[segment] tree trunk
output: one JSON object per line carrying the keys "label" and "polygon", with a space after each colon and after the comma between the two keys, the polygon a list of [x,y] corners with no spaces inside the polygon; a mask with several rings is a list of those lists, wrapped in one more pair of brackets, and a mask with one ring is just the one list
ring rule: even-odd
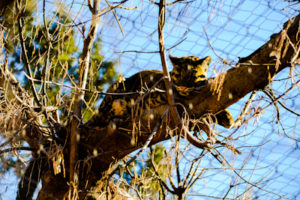
{"label": "tree trunk", "polygon": [[[201,117],[206,113],[216,113],[222,110],[238,101],[250,92],[256,90],[263,89],[271,82],[273,77],[283,69],[292,65],[291,61],[299,63],[299,51],[295,52],[299,47],[299,39],[297,36],[300,32],[299,28],[300,18],[300,14],[291,21],[285,23],[283,30],[280,33],[272,35],[269,41],[249,56],[245,58],[240,59],[236,66],[217,76],[209,80],[207,85],[202,88],[192,99],[183,99],[175,95],[175,102],[180,102],[185,106],[189,114],[197,118]],[[139,137],[136,145],[131,144],[131,135],[117,130],[108,134],[110,127],[95,128],[83,126],[79,129],[80,141],[78,145],[79,175],[79,181],[80,197],[85,196],[85,191],[95,184],[102,176],[105,171],[114,163],[134,151],[142,147],[152,132],[146,129]],[[55,175],[50,169],[42,176],[42,189],[40,190],[38,199],[63,199],[69,188],[68,184],[69,178],[63,177],[62,173]],[[166,109],[168,105],[164,105],[156,109],[160,110],[151,122],[152,130],[158,123],[161,127],[151,140],[151,145],[170,138],[167,132],[167,128],[169,116],[161,122],[162,110]],[[69,149],[65,149],[64,154],[65,162],[64,166],[68,166]],[[121,127],[130,129],[132,124],[124,124],[118,123],[116,127]],[[147,123],[146,119],[141,119],[143,123]],[[66,175],[69,175],[68,169],[66,169]],[[188,108],[192,103],[193,109]]]}

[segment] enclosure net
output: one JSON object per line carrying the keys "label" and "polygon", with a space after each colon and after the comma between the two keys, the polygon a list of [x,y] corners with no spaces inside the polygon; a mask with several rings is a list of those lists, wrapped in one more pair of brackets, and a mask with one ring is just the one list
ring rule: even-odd
{"label": "enclosure net", "polygon": [[[242,0],[238,1],[183,1],[167,8],[165,29],[164,30],[167,53],[176,56],[187,56],[192,55],[200,57],[212,56],[212,64],[209,70],[209,78],[230,68],[242,57],[248,56],[270,39],[271,35],[279,32],[286,21],[299,13],[300,6],[298,2],[275,1],[260,1]],[[198,181],[188,193],[188,199],[207,199],[215,197],[242,198],[245,191],[251,194],[251,199],[295,199],[299,198],[300,193],[299,128],[298,116],[279,105],[281,121],[277,122],[277,112],[275,107],[271,106],[244,125],[238,130],[224,130],[219,128],[219,132],[227,136],[233,133],[238,140],[233,142],[243,154],[239,156],[232,156],[227,157],[231,165],[235,168],[238,175],[227,166],[220,172],[218,162],[213,163],[210,167],[215,168],[208,171],[204,178]],[[138,2],[131,2],[127,4],[132,10],[118,9],[116,12],[124,33],[124,37],[113,15],[103,17],[99,36],[102,40],[104,54],[107,59],[114,59],[118,61],[117,67],[120,73],[127,77],[139,71],[146,69],[161,69],[160,56],[158,52],[158,36],[157,29],[158,7],[147,1]],[[281,95],[299,79],[299,70],[295,67],[293,74],[286,70],[277,76],[271,86],[277,96]],[[281,99],[282,103],[294,111],[299,113],[299,89],[295,88]],[[249,115],[265,108],[272,101],[262,92],[258,92],[251,107]],[[249,97],[249,95],[229,108],[236,118]],[[192,146],[189,156],[194,157],[198,152]],[[181,165],[184,172],[184,165],[189,165],[189,158]],[[228,61],[231,65],[223,64],[222,59]],[[169,62],[169,69],[173,68]],[[203,166],[208,167],[203,161]],[[240,185],[230,189],[234,185]]]}
{"label": "enclosure net", "polygon": [[[262,91],[258,91],[252,103],[246,118],[253,117],[240,127],[233,129],[225,129],[218,126],[216,131],[221,135],[227,136],[231,135],[236,139],[232,143],[242,154],[237,156],[225,149],[220,150],[228,162],[224,167],[211,156],[206,156],[198,167],[208,169],[187,193],[187,199],[220,199],[224,198],[249,199],[300,199],[300,174],[299,119],[300,107],[299,88],[295,87],[284,95],[277,104],[278,109],[272,104],[272,100]],[[300,5],[297,1],[269,0],[207,1],[192,1],[175,1],[176,3],[167,7],[164,34],[166,53],[178,57],[191,55],[200,57],[211,56],[212,60],[208,73],[208,77],[212,77],[233,67],[241,58],[249,55],[269,40],[272,34],[280,32],[285,22],[299,14]],[[162,70],[158,46],[158,33],[157,29],[158,17],[158,6],[150,1],[143,0],[139,1],[128,1],[119,8],[114,9],[116,16],[111,12],[101,15],[100,30],[97,37],[101,39],[102,48],[101,52],[106,60],[115,61],[117,72],[127,78],[140,70],[151,69]],[[294,68],[285,70],[275,77],[274,82],[269,86],[273,91],[275,97],[280,96],[299,80],[299,65]],[[66,5],[69,14],[75,21],[74,31],[82,28],[79,24],[84,23],[89,24],[90,16],[87,6],[77,2],[67,1]],[[197,156],[199,150],[189,145],[181,164],[182,174],[187,173],[189,162]],[[250,94],[228,108],[236,119],[249,98]],[[7,188],[13,188],[5,179],[0,180],[2,187],[2,194],[7,193]],[[50,0],[48,4],[50,13],[54,3]],[[82,47],[82,40],[79,34],[77,43]],[[101,1],[101,8],[107,7],[106,1]],[[172,69],[169,59],[167,68]],[[170,141],[162,144],[172,146]],[[187,142],[180,145],[185,148]],[[118,2],[111,2],[112,7]]]}

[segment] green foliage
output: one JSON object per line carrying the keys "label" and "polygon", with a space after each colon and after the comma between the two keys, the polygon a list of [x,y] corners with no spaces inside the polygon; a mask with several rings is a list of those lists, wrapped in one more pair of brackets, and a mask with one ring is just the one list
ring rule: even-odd
{"label": "green foliage", "polygon": [[[66,122],[73,105],[74,88],[78,82],[78,72],[82,46],[78,46],[82,44],[81,35],[76,34],[77,27],[72,26],[74,22],[60,4],[58,9],[52,13],[46,13],[45,25],[42,14],[37,8],[38,2],[33,0],[21,0],[18,10],[13,0],[4,2],[0,2],[0,27],[4,29],[5,33],[4,46],[4,54],[8,60],[9,68],[15,75],[29,94],[32,93],[29,80],[23,75],[27,73],[22,56],[23,52],[20,43],[18,19],[20,19],[22,24],[22,35],[24,39],[26,52],[33,77],[35,80],[35,86],[39,99],[46,106],[54,106],[59,108],[58,112],[52,113],[54,118],[59,117],[62,123]],[[111,61],[103,61],[104,57],[101,51],[101,38],[96,38],[92,51],[87,89],[94,91],[103,91],[105,84],[111,84],[117,75],[114,66],[115,62]],[[99,96],[92,92],[86,92],[85,100],[86,104],[83,109],[84,115],[84,120],[88,120],[92,115]],[[1,160],[0,172],[3,172],[12,167],[16,169],[17,164],[12,157],[8,156],[7,162]],[[73,88],[64,87],[61,84],[73,87]],[[10,166],[5,168],[3,164]]]}
{"label": "green foliage", "polygon": [[127,184],[125,184],[124,187],[129,183],[134,189],[135,187],[143,199],[161,199],[162,192],[159,178],[164,181],[165,181],[168,176],[169,172],[166,157],[165,151],[165,147],[161,145],[155,145],[153,149],[149,153],[146,162],[142,161],[136,160],[128,166],[127,170],[123,170],[119,171],[119,175],[126,180]]}
{"label": "green foliage", "polygon": [[[116,72],[114,66],[115,62],[111,61],[103,61],[104,57],[101,52],[101,48],[102,48],[100,39],[99,39],[93,43],[92,54],[91,58],[89,74],[90,78],[88,78],[88,85],[87,89],[92,90],[102,91],[104,90],[104,86],[108,84],[108,85],[112,84],[116,77]],[[85,97],[85,101],[90,103],[87,105],[93,107],[94,104],[95,106],[95,102],[98,98],[98,95],[93,93],[86,93]],[[88,121],[92,116],[94,114],[93,109],[86,109],[84,113],[83,118],[84,121]]]}
{"label": "green foliage", "polygon": [[95,70],[93,80],[96,80],[95,84],[96,84],[98,90],[102,91],[103,90],[103,86],[107,83],[112,83],[113,79],[116,75],[116,73],[114,67],[114,62],[108,61],[103,61],[103,56],[101,52],[101,41],[99,40],[95,42],[93,48],[93,54],[91,60],[91,65],[92,70]]}
{"label": "green foliage", "polygon": [[145,193],[152,196],[150,197],[154,199],[159,199],[159,196],[162,191],[161,192],[161,187],[159,179],[158,178],[157,179],[158,175],[161,180],[165,181],[166,178],[168,174],[167,161],[166,163],[165,147],[161,145],[156,145],[151,152],[147,161],[146,162],[145,174],[147,179],[153,179],[150,183],[148,188],[145,188]]}
{"label": "green foliage", "polygon": [[[22,83],[29,93],[31,92],[29,80],[22,75],[26,70],[22,58],[22,53],[18,32],[18,25],[17,16],[22,15],[21,20],[24,25],[22,30],[22,34],[25,40],[26,52],[34,79],[40,80],[35,83],[39,97],[43,99],[47,106],[57,106],[61,108],[60,117],[62,121],[67,118],[69,110],[65,109],[73,106],[67,105],[72,103],[71,99],[73,90],[61,86],[55,83],[75,86],[78,82],[78,73],[81,51],[81,47],[78,46],[80,38],[74,30],[73,22],[69,16],[64,10],[64,6],[60,5],[58,10],[49,18],[45,19],[46,25],[40,19],[41,23],[37,23],[37,15],[42,16],[42,13],[35,13],[37,4],[34,0],[30,0],[21,5],[22,11],[17,12],[14,5],[10,4],[11,9],[6,9],[2,18],[5,22],[3,23],[6,28],[5,52],[9,60],[10,69],[19,77],[23,77]],[[98,37],[93,46],[89,72],[88,89],[94,91],[102,91],[105,84],[111,84],[117,75],[114,67],[114,62],[110,61],[103,61],[104,57],[101,52],[101,41]],[[92,116],[95,105],[99,96],[94,93],[87,92],[85,98],[87,105],[84,106],[84,120],[86,121]],[[56,102],[59,95],[60,102]]]}

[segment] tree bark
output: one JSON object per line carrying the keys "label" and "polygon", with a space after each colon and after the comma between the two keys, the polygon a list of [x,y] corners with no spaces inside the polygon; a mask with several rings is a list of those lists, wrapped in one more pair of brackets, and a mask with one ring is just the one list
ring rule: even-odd
{"label": "tree bark", "polygon": [[[248,57],[240,59],[236,66],[219,75],[214,78],[209,79],[208,84],[202,88],[195,96],[189,99],[183,99],[178,96],[174,95],[175,102],[179,102],[185,106],[190,116],[197,118],[201,117],[206,113],[216,113],[237,102],[251,91],[263,89],[271,82],[273,77],[283,69],[291,66],[299,62],[299,31],[300,15],[285,23],[282,31],[276,34],[272,35],[269,41],[254,52]],[[131,138],[130,131],[125,132],[118,129],[112,133],[110,127],[88,127],[84,125],[79,129],[80,139],[78,146],[78,150],[79,170],[81,170],[79,176],[79,187],[84,197],[86,189],[95,184],[95,183],[110,166],[127,155],[143,146],[151,132],[151,130],[144,130],[140,134],[138,141],[134,146],[131,142]],[[49,171],[45,172],[42,178],[42,188],[39,193],[39,199],[63,199],[68,190],[68,177],[63,177],[63,174],[54,175],[50,167]],[[161,122],[161,117],[169,105],[163,105],[157,108],[159,114],[155,116],[151,123],[152,130],[159,123],[161,124],[159,131],[154,136],[151,142],[153,144],[169,139],[171,135],[167,134],[169,115]],[[0,85],[9,84],[17,90],[26,93],[16,82],[11,73],[5,70],[1,70],[0,79]],[[26,139],[29,144],[36,148],[37,143],[33,142],[34,136],[27,135]],[[123,124],[120,122],[116,126],[129,129],[133,125],[129,123]],[[69,158],[68,151],[66,148],[64,158]],[[147,119],[141,119],[141,123],[148,123]],[[189,109],[189,104],[193,104],[193,109]],[[69,169],[66,169],[66,174],[68,174]],[[31,109],[29,113],[35,112]],[[180,110],[178,114],[183,114]],[[28,114],[23,116],[30,117]],[[4,65],[0,67],[4,69]],[[65,145],[67,149],[69,145]],[[34,132],[39,130],[37,128]]]}
{"label": "tree bark", "polygon": [[[240,59],[236,66],[217,76],[209,80],[207,85],[202,88],[197,95],[190,99],[183,99],[178,96],[174,95],[176,102],[182,103],[186,108],[189,114],[195,117],[200,117],[207,113],[216,113],[233,104],[238,101],[251,91],[262,89],[270,83],[273,77],[283,69],[292,66],[291,59],[299,63],[299,52],[294,51],[299,49],[299,30],[300,14],[292,20],[286,22],[282,31],[276,34],[272,35],[269,41],[258,49],[248,57]],[[79,180],[81,190],[85,191],[93,185],[100,179],[105,171],[117,161],[134,151],[142,147],[152,132],[148,130],[139,134],[141,134],[136,145],[132,145],[130,132],[118,131],[118,129],[112,133],[109,127],[96,128],[86,127],[83,125],[80,130],[81,139],[79,145],[79,160],[85,160],[89,158],[82,166],[81,176]],[[40,193],[47,194],[57,194],[57,188],[53,187],[53,183],[65,180],[60,175],[56,176],[50,173],[42,179],[53,180],[50,182],[43,181],[43,186]],[[162,123],[159,131],[155,134],[151,142],[153,144],[169,139],[171,135],[167,134],[168,124],[168,119],[172,119],[168,115]],[[159,115],[155,116],[151,123],[152,130],[161,119],[162,113]],[[117,127],[130,129],[133,125],[127,122],[127,124],[117,123]],[[164,105],[155,109],[162,110],[167,109],[168,105]],[[193,104],[193,110],[189,109],[189,104]],[[147,123],[147,119],[141,119],[143,123]],[[83,192],[81,197],[86,196],[85,192]],[[220,88],[217,91],[212,88]],[[98,154],[94,155],[95,149]],[[59,199],[63,198],[60,195]]]}
{"label": "tree bark", "polygon": [[[299,38],[296,36],[300,33],[299,26],[300,14],[291,21],[285,23],[283,30],[279,33],[272,35],[270,40],[249,56],[245,58],[240,59],[236,66],[230,69],[214,78],[209,79],[208,84],[201,89],[193,98],[187,99],[175,95],[175,101],[183,104],[190,115],[198,118],[202,116],[206,113],[216,113],[228,107],[238,101],[250,92],[256,90],[264,89],[268,84],[272,82],[273,77],[283,69],[292,65],[291,60],[295,60],[296,63],[299,63],[299,56],[292,46],[293,44],[295,49],[299,49]],[[117,131],[112,134],[107,134],[109,127],[103,127],[100,131],[98,126],[96,129],[89,129],[83,125],[81,131],[82,141],[87,142],[84,145],[99,149],[99,155],[93,161],[93,167],[95,164],[95,169],[102,171],[106,170],[111,164],[127,155],[142,146],[151,132],[146,130],[141,135],[138,142],[141,145],[132,146],[130,142],[131,137],[120,131]],[[153,139],[152,144],[165,140],[170,138],[166,133],[167,124],[165,119],[160,129]],[[161,118],[162,112],[160,116],[155,116],[151,124],[153,128]],[[132,124],[120,124],[116,127],[130,128]],[[216,84],[221,84],[219,91],[215,91],[211,88],[216,88]],[[189,109],[189,104],[193,104],[193,109]],[[146,119],[142,119],[142,123],[147,123]],[[162,110],[160,106],[156,110]],[[297,59],[293,59],[296,55]],[[166,107],[164,104],[162,107]]]}

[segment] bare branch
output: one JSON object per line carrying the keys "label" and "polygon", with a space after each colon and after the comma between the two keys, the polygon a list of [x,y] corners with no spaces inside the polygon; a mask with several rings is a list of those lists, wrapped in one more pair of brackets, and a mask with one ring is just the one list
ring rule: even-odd
{"label": "bare branch", "polygon": [[222,62],[223,63],[227,65],[233,66],[232,65],[232,64],[233,63],[229,62],[220,56],[219,55],[215,50],[212,44],[213,43],[211,43],[205,28],[203,26],[203,30],[204,32],[208,43],[214,53]]}
{"label": "bare branch", "polygon": [[125,35],[122,27],[118,19],[118,15],[117,17],[115,10],[114,12],[114,8],[111,8],[113,7],[109,4],[108,0],[105,0],[108,6],[111,10],[117,22],[121,32],[125,40]]}
{"label": "bare branch", "polygon": [[[113,6],[104,8],[103,10],[99,11],[97,15],[95,16],[99,18],[104,15],[108,13],[113,9],[118,8],[122,8],[124,9],[121,5],[127,2],[129,0],[124,0],[120,2],[119,1],[118,5]],[[72,27],[81,26],[79,25],[86,24],[88,22],[92,21],[91,20],[87,20],[76,24],[69,25]],[[136,8],[124,8],[126,9],[131,10],[135,9]],[[91,7],[92,9],[93,11],[93,7]]]}
{"label": "bare branch", "polygon": [[167,100],[170,107],[170,111],[173,121],[173,126],[178,127],[179,127],[179,129],[183,128],[183,130],[185,133],[187,140],[195,146],[201,148],[208,147],[210,143],[210,141],[200,141],[196,138],[188,131],[186,127],[182,126],[182,123],[179,114],[175,105],[175,102],[173,94],[172,84],[170,75],[168,71],[166,60],[164,44],[163,28],[165,24],[166,7],[166,3],[165,0],[160,0],[159,7],[158,27],[158,31],[159,49],[162,66],[164,77],[164,81],[166,89]]}
{"label": "bare branch", "polygon": [[[159,51],[144,51],[132,50],[128,50],[126,51],[122,51],[118,52],[120,51],[115,51],[115,53],[121,53],[119,54],[128,53],[148,53],[146,54],[151,53],[149,54],[155,53],[159,53]],[[166,51],[169,51],[179,45],[188,38],[185,38],[183,39],[177,43],[166,49]]]}
{"label": "bare branch", "polygon": [[[277,102],[285,109],[290,112],[297,116],[300,116],[300,114],[290,109],[286,106],[278,99],[278,100]],[[277,99],[274,95],[272,91],[271,93],[271,89],[270,92],[264,91],[264,92],[274,103],[275,99]],[[278,112],[278,110],[280,109],[276,108]]]}
{"label": "bare branch", "polygon": [[[162,121],[166,118],[168,111],[168,109],[162,117],[161,119],[162,120],[157,123],[152,132],[147,139],[145,143],[139,151],[139,152],[134,155],[130,160],[125,163],[125,167],[127,167],[140,156],[143,151],[144,153],[144,150],[148,147],[152,140],[155,135],[159,129],[161,125],[161,122]],[[108,179],[107,182],[108,184],[111,178],[116,172],[119,168],[120,167],[116,167],[110,174]],[[108,188],[108,185],[107,186]]]}
{"label": "bare branch", "polygon": [[92,9],[90,8],[92,15],[92,21],[89,32],[87,36],[84,40],[84,44],[81,57],[81,62],[79,68],[79,73],[78,88],[77,93],[75,99],[74,112],[74,116],[71,122],[70,131],[70,181],[73,182],[75,177],[75,166],[78,159],[78,148],[77,144],[80,138],[78,127],[82,117],[81,111],[83,103],[84,95],[84,90],[80,90],[86,88],[87,78],[92,47],[96,34],[98,27],[100,17],[98,15],[100,8],[100,0],[94,0],[94,4]]}
{"label": "bare branch", "polygon": [[2,154],[14,151],[21,151],[19,150],[24,151],[37,151],[37,150],[36,148],[26,147],[12,147],[7,149],[1,150],[0,151],[0,155],[2,155]]}
{"label": "bare branch", "polygon": [[226,160],[227,159],[223,157],[223,159],[224,159],[226,163],[231,169],[239,178],[250,185],[259,189],[266,192],[271,193],[281,198],[282,198],[282,196],[272,191],[268,190],[265,189],[259,186],[255,183],[253,183],[248,181],[237,172],[231,164],[231,163]]}
{"label": "bare branch", "polygon": [[[25,42],[24,40],[22,31],[23,27],[21,17],[21,15],[19,15],[18,20],[18,24],[19,36],[22,52],[22,56],[23,62],[28,73],[29,77],[32,77],[31,69],[29,61],[27,54],[27,51],[25,46]],[[38,106],[41,106],[41,104],[37,95],[36,88],[35,90],[34,82],[31,80],[29,80],[31,89],[33,93],[34,99]],[[16,9],[20,11],[16,3]]]}

